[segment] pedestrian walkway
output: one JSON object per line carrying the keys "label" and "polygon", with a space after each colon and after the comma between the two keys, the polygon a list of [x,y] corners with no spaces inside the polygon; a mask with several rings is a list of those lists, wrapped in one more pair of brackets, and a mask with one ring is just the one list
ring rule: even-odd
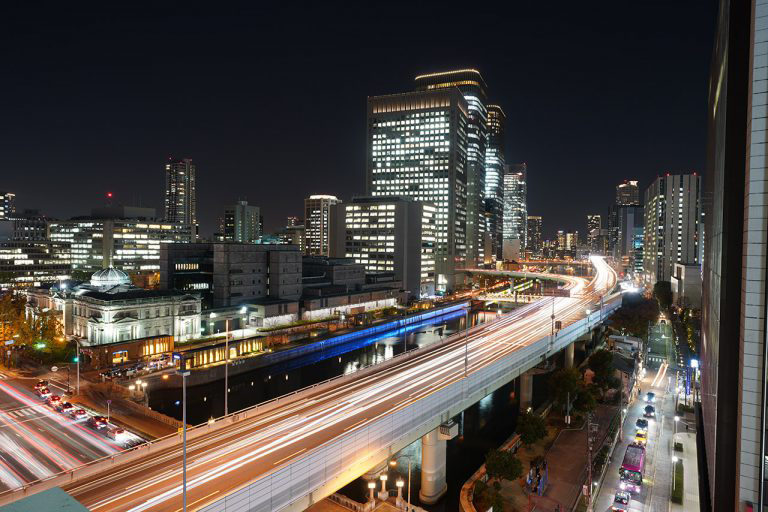
{"label": "pedestrian walkway", "polygon": [[679,504],[671,503],[670,511],[699,510],[699,497],[698,478],[697,457],[696,436],[692,433],[678,433],[674,435],[673,443],[681,443],[683,447],[683,452],[673,451],[673,455],[678,457],[679,461],[683,464],[684,474],[684,487],[683,503]]}

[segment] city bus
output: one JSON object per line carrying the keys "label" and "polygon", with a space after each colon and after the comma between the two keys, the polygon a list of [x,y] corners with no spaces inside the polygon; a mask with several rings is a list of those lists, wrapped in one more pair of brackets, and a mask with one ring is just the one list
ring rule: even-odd
{"label": "city bus", "polygon": [[637,444],[630,444],[627,448],[622,464],[619,471],[620,481],[620,489],[636,493],[640,491],[642,486],[645,458],[645,447]]}

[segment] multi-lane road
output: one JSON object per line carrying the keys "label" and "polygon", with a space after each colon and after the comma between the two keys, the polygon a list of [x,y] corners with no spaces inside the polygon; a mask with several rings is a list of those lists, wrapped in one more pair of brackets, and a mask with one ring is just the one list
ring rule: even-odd
{"label": "multi-lane road", "polygon": [[[50,477],[63,471],[77,467],[94,460],[120,452],[125,446],[86,426],[86,419],[76,420],[55,411],[35,394],[33,388],[36,379],[15,378],[7,373],[0,373],[0,491],[14,490],[32,482]],[[66,389],[52,382],[50,387],[54,393],[62,393]]]}
{"label": "multi-lane road", "polygon": [[[360,427],[424,397],[463,377],[465,370],[465,343],[468,351],[468,371],[472,372],[550,334],[552,307],[556,316],[565,326],[584,317],[586,308],[593,308],[600,296],[615,286],[616,274],[601,258],[593,260],[597,271],[591,282],[581,278],[569,278],[567,284],[571,291],[571,297],[548,298],[525,306],[472,330],[467,338],[458,335],[439,346],[425,348],[411,358],[397,361],[352,380],[341,380],[337,385],[284,402],[270,410],[218,429],[188,442],[187,503],[191,510],[217,500],[250,481],[349,431]],[[176,512],[181,509],[181,446],[175,445],[115,467],[108,472],[85,478],[63,488],[91,510],[165,510]]]}

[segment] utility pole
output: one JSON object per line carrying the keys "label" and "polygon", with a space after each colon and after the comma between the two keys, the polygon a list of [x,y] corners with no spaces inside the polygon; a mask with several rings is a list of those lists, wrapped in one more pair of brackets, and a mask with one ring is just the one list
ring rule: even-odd
{"label": "utility pole", "polygon": [[588,413],[587,423],[588,431],[588,488],[587,498],[588,502],[587,508],[587,512],[592,512],[593,510],[592,495],[594,486],[592,479],[592,452],[593,448],[592,429],[592,425],[591,420],[592,414],[590,410]]}

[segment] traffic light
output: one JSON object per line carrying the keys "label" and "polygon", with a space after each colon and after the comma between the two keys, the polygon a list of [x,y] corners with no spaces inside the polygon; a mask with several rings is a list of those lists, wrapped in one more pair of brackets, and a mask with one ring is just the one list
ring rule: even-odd
{"label": "traffic light", "polygon": [[72,362],[77,363],[79,361],[79,357],[78,356],[74,356]]}

